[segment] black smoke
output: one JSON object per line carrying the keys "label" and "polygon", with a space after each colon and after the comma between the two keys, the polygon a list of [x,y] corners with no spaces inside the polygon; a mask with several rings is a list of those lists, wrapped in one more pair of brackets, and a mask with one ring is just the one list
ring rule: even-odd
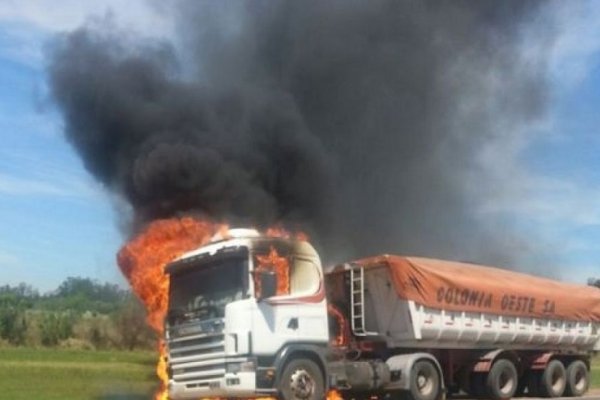
{"label": "black smoke", "polygon": [[264,226],[277,223],[308,230],[330,257],[363,255],[382,251],[419,254],[483,262],[511,262],[515,257],[515,246],[521,250],[529,245],[509,223],[500,228],[476,214],[482,198],[495,189],[480,170],[479,156],[491,140],[510,136],[542,115],[546,105],[546,62],[543,51],[532,56],[523,44],[544,13],[541,2],[515,1],[395,1],[312,0],[308,1],[176,1],[178,37],[173,43],[143,41],[99,21],[58,38],[49,51],[48,75],[53,96],[65,117],[65,135],[81,156],[86,168],[106,187],[122,195],[132,206],[136,228],[153,219],[193,213],[232,223]]}

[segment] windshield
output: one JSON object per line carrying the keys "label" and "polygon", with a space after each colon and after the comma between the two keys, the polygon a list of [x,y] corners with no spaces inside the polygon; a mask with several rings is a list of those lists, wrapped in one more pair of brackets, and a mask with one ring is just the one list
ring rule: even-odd
{"label": "windshield", "polygon": [[171,325],[192,320],[224,317],[225,304],[245,297],[247,283],[248,265],[247,252],[227,256],[202,260],[182,270],[172,273],[170,277],[170,291],[168,320]]}

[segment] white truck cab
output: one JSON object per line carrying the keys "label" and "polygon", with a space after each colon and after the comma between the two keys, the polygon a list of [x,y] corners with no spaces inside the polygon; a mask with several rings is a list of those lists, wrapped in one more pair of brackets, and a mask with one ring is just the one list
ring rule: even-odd
{"label": "white truck cab", "polygon": [[320,259],[311,245],[305,241],[262,237],[254,230],[232,229],[227,238],[217,238],[210,244],[182,256],[168,266],[166,270],[170,277],[169,309],[166,324],[166,335],[168,350],[169,396],[173,399],[195,399],[203,397],[248,397],[273,394],[276,364],[282,360],[291,349],[310,348],[316,351],[327,346],[328,340],[327,310]]}

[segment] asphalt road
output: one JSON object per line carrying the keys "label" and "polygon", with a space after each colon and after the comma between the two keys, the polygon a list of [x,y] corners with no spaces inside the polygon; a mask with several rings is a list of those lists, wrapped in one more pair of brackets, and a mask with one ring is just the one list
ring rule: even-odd
{"label": "asphalt road", "polygon": [[[593,400],[600,400],[600,393],[597,393],[593,394],[589,394],[583,397],[578,398],[580,399]],[[563,397],[559,398],[555,398],[552,400],[574,400],[574,398],[572,397]],[[541,400],[543,399],[541,398],[522,398],[525,400],[525,399],[532,400]],[[544,399],[543,400],[548,400],[546,399],[548,398]]]}
{"label": "asphalt road", "polygon": [[[585,396],[578,398],[569,397],[555,398],[552,400],[574,400],[578,399],[593,400],[600,400],[600,389],[595,389],[591,391]],[[471,398],[460,396],[449,396],[448,399],[465,400],[477,400]],[[524,397],[522,398],[515,398],[513,399],[534,400],[549,400],[547,399],[528,397]]]}
{"label": "asphalt road", "polygon": [[[595,393],[597,394],[589,394],[579,399],[594,400],[600,400],[600,393]],[[555,398],[552,400],[574,400],[574,398],[572,397],[563,397],[559,398]],[[541,400],[543,399],[541,398],[522,398],[525,400],[525,399],[532,400]],[[547,400],[548,399],[544,399],[542,400]]]}
{"label": "asphalt road", "polygon": [[[600,393],[595,393],[597,394],[589,394],[583,397],[582,397],[578,399],[593,400],[600,400]],[[459,397],[448,397],[448,399],[467,400],[482,400],[480,399],[476,399],[458,396]],[[526,397],[522,398],[513,398],[516,400],[517,399],[530,400],[547,400],[549,399],[535,398],[529,397]],[[576,398],[570,397],[563,397],[559,398],[555,398],[552,400],[573,400]]]}

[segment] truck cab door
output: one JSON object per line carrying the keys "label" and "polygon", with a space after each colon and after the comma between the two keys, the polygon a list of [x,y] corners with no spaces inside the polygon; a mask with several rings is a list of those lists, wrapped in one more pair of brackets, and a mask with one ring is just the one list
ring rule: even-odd
{"label": "truck cab door", "polygon": [[[296,254],[286,258],[285,262],[271,255],[271,261],[264,258],[256,260],[264,264],[268,261],[288,270],[275,272],[270,270],[270,277],[260,272],[260,268],[255,269],[255,290],[258,289],[257,306],[259,313],[256,320],[256,332],[264,332],[267,343],[261,344],[267,349],[280,348],[287,343],[294,342],[327,343],[328,339],[328,326],[324,286],[321,271],[315,261],[310,258]],[[277,282],[273,284],[273,274]]]}

